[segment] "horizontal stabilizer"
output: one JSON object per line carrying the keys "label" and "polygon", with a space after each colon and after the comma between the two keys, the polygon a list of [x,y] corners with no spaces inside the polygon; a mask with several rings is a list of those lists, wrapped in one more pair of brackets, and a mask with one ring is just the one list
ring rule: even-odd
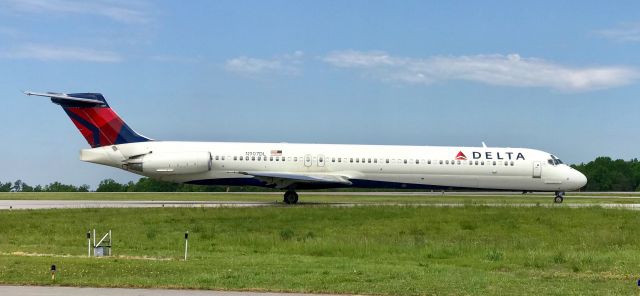
{"label": "horizontal stabilizer", "polygon": [[106,103],[104,102],[99,100],[84,98],[75,97],[62,93],[39,93],[26,91],[23,93],[29,96],[35,96],[48,97],[52,99],[56,99],[68,102],[76,102],[101,105]]}

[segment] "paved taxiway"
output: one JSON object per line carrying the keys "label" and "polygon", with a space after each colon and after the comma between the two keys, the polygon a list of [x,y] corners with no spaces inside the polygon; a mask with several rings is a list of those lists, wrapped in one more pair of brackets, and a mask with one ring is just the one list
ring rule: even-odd
{"label": "paved taxiway", "polygon": [[13,296],[13,295],[28,296],[84,296],[88,295],[95,296],[176,296],[180,295],[191,296],[239,296],[243,295],[266,296],[300,296],[304,295],[323,296],[329,296],[329,294],[310,294],[288,293],[244,292],[217,291],[195,290],[181,290],[159,289],[136,289],[114,288],[87,288],[65,287],[50,287],[28,286],[0,286],[0,295]]}
{"label": "paved taxiway", "polygon": [[[281,202],[256,202],[234,201],[137,201],[133,200],[121,201],[95,200],[0,200],[0,210],[21,210],[54,209],[109,208],[188,208],[253,207],[288,206]],[[309,202],[311,203],[300,202],[295,206],[320,206],[343,207],[368,206],[413,206],[446,207],[481,206],[500,207],[558,207],[581,208],[591,207],[616,208],[640,210],[640,203],[627,204],[617,203],[573,203],[555,204],[551,202],[547,203],[484,203],[476,204],[454,203],[437,203],[401,202],[397,203],[391,202],[384,202],[380,203],[372,202]]]}

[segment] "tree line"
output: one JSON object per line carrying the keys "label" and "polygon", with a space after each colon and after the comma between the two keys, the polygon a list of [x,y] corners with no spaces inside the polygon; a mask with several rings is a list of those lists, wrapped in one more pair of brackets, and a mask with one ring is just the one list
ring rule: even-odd
{"label": "tree line", "polygon": [[587,185],[581,191],[640,191],[640,162],[637,158],[627,161],[620,159],[614,160],[609,157],[599,157],[588,163],[583,163],[576,165],[570,165],[575,169],[585,174],[588,180]]}
{"label": "tree line", "polygon": [[67,184],[63,184],[59,182],[54,182],[50,184],[42,186],[42,185],[31,186],[21,180],[17,180],[14,182],[8,182],[6,183],[0,182],[0,192],[90,192],[90,186],[85,184],[86,185],[76,186]]}
{"label": "tree line", "polygon": [[[262,191],[269,191],[269,188],[262,188],[250,186],[216,186],[202,185],[180,184],[169,182],[156,180],[144,177],[135,182],[131,181],[123,184],[111,179],[106,179],[101,181],[94,192],[216,192],[235,191],[239,192]],[[90,192],[90,185],[84,185],[78,186],[56,182],[46,185],[31,186],[21,180],[13,182],[0,183],[0,192]]]}
{"label": "tree line", "polygon": [[[636,158],[627,161],[620,159],[614,160],[609,157],[599,157],[592,161],[571,166],[586,175],[588,183],[581,191],[640,191],[640,161]],[[123,184],[111,179],[106,179],[101,181],[95,191],[100,192],[219,192],[232,191],[236,192],[269,191],[274,189],[249,186],[224,186],[180,184],[156,180],[144,177],[135,182],[131,181]],[[13,182],[0,183],[0,192],[91,192],[90,186],[85,184],[78,186],[56,182],[46,185],[31,186],[21,180]],[[347,188],[340,191],[359,191],[355,188]]]}

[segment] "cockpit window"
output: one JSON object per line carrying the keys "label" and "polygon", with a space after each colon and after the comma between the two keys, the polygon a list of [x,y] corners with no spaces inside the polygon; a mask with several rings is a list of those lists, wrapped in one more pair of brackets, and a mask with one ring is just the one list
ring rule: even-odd
{"label": "cockpit window", "polygon": [[563,163],[560,159],[553,155],[550,155],[551,159],[548,160],[549,163],[553,165],[556,165],[563,164]]}

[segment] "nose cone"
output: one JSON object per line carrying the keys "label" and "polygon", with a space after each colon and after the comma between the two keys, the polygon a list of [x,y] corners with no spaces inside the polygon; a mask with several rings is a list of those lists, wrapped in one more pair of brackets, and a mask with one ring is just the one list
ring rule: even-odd
{"label": "nose cone", "polygon": [[585,175],[578,171],[574,169],[573,171],[573,175],[571,178],[572,182],[575,186],[575,189],[578,189],[584,187],[587,183],[587,179]]}

